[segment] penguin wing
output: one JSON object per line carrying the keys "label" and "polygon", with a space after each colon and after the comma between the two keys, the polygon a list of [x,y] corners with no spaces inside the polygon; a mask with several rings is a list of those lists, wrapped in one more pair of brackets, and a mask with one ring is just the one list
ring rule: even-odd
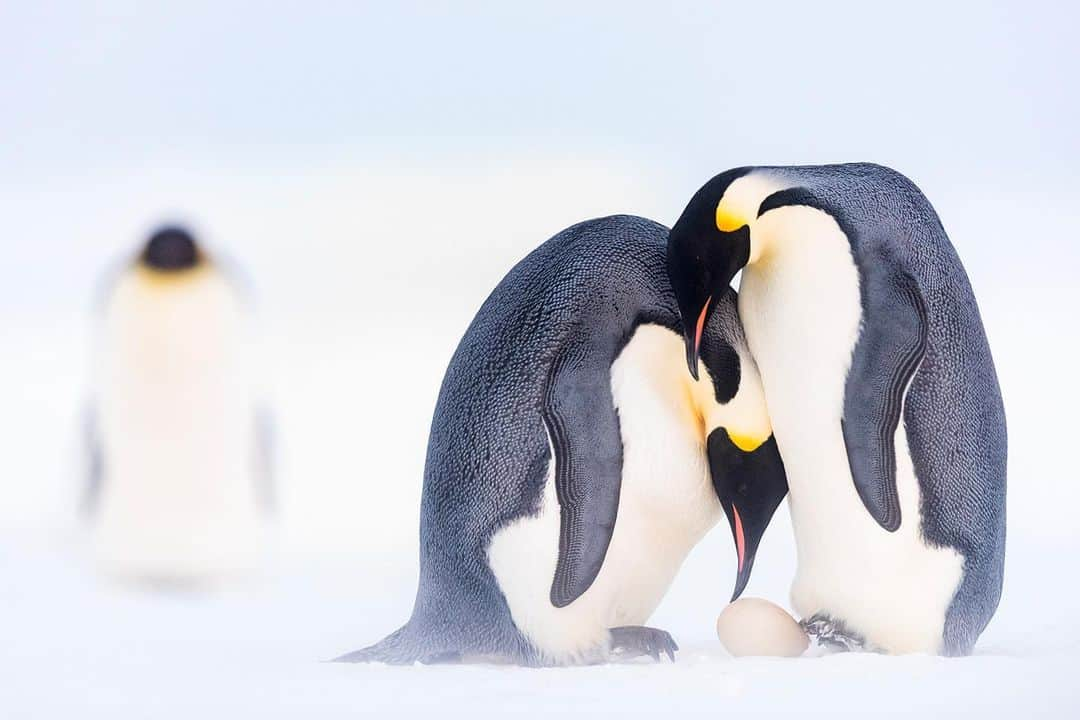
{"label": "penguin wing", "polygon": [[257,497],[262,508],[271,511],[276,509],[277,497],[277,486],[274,463],[276,443],[276,424],[274,414],[266,407],[259,406],[256,410],[254,419],[255,461],[255,477]]}
{"label": "penguin wing", "polygon": [[926,304],[917,281],[886,252],[875,252],[861,262],[863,312],[861,332],[853,353],[851,366],[846,379],[842,427],[850,468],[856,489],[864,505],[880,526],[891,532],[900,527],[901,515],[896,481],[895,432],[900,418],[906,387],[924,357],[928,325]]}
{"label": "penguin wing", "polygon": [[100,496],[103,481],[104,469],[104,455],[98,419],[97,409],[93,403],[88,403],[83,411],[82,426],[82,436],[84,471],[84,484],[81,500],[81,510],[88,515],[95,510]]}
{"label": "penguin wing", "polygon": [[619,423],[610,386],[610,358],[598,352],[569,352],[555,360],[550,373],[542,410],[554,452],[556,492],[561,511],[558,560],[550,593],[552,605],[563,608],[584,593],[593,583],[604,561],[616,519],[621,484],[622,462],[622,444]]}

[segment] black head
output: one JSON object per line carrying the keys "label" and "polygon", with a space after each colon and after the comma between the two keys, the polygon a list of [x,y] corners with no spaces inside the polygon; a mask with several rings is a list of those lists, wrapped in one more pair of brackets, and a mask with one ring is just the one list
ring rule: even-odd
{"label": "black head", "polygon": [[750,227],[718,214],[718,207],[726,189],[733,181],[749,172],[750,168],[740,168],[716,176],[696,193],[670,231],[667,249],[667,271],[678,302],[682,319],[688,366],[693,377],[697,379],[701,334],[717,301],[727,290],[733,278],[750,259]]}
{"label": "black head", "polygon": [[162,272],[177,272],[195,267],[200,261],[200,252],[192,237],[185,229],[174,226],[168,226],[160,229],[151,236],[140,256],[140,262],[145,266]]}
{"label": "black head", "polygon": [[722,426],[711,433],[707,440],[710,471],[714,487],[729,523],[737,551],[738,561],[737,575],[732,602],[742,593],[749,579],[760,541],[774,513],[788,491],[785,469],[773,435],[755,448],[747,447],[741,438],[732,439]]}

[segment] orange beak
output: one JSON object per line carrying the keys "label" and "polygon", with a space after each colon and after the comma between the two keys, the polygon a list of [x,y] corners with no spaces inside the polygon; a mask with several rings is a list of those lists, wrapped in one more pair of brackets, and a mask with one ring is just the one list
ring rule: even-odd
{"label": "orange beak", "polygon": [[696,381],[698,378],[698,361],[700,350],[700,344],[706,319],[712,300],[712,296],[708,296],[700,312],[696,322],[694,334],[692,342],[687,349],[687,363],[692,376]]}
{"label": "orange beak", "polygon": [[738,561],[737,572],[742,574],[745,564],[745,538],[741,518],[736,506],[732,503],[732,508],[734,516],[735,526],[735,536]]}

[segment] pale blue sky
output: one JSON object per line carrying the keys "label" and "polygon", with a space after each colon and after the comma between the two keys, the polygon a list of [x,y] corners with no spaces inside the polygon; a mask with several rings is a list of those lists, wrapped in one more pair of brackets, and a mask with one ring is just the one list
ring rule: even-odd
{"label": "pale blue sky", "polygon": [[[34,308],[83,308],[101,269],[163,218],[185,219],[248,265],[265,296],[289,306],[318,301],[290,284],[309,261],[312,285],[342,289],[324,305],[341,309],[364,303],[400,278],[384,273],[357,286],[351,267],[406,248],[415,254],[388,264],[420,273],[421,264],[440,257],[421,282],[460,296],[465,316],[514,261],[562,226],[595,215],[632,211],[670,224],[694,190],[714,173],[740,164],[788,164],[869,160],[891,165],[912,177],[935,203],[975,280],[1024,270],[1022,263],[1040,262],[1071,284],[1069,263],[1044,263],[1049,253],[1080,259],[1071,229],[1076,225],[1080,53],[1072,37],[1079,19],[1073,3],[833,3],[827,2],[243,3],[104,0],[97,2],[5,2],[0,7],[0,210],[7,226],[0,240],[0,313],[19,318]],[[449,262],[485,271],[470,280],[445,277]],[[317,258],[299,257],[301,242],[323,253]]]}
{"label": "pale blue sky", "polygon": [[337,152],[423,153],[526,146],[598,149],[644,158],[696,177],[728,165],[873,159],[902,167],[915,176],[943,167],[977,173],[1070,174],[1078,152],[1078,53],[1073,36],[1078,18],[1074,3],[867,3],[651,3],[300,3],[112,2],[8,2],[0,12],[0,137],[0,173],[5,177],[152,165],[182,155],[264,167]]}

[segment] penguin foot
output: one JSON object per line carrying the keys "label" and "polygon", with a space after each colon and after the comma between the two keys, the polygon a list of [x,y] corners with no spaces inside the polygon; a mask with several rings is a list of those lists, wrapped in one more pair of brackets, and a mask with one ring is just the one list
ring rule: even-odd
{"label": "penguin foot", "polygon": [[863,637],[851,631],[840,621],[823,614],[815,614],[811,618],[803,620],[799,623],[807,634],[820,646],[836,652],[853,652],[870,650]]}
{"label": "penguin foot", "polygon": [[666,654],[671,661],[675,661],[675,652],[680,649],[668,632],[654,628],[642,626],[622,626],[610,629],[611,650],[613,654],[628,658],[644,655],[649,655],[656,661],[660,661],[661,653]]}

